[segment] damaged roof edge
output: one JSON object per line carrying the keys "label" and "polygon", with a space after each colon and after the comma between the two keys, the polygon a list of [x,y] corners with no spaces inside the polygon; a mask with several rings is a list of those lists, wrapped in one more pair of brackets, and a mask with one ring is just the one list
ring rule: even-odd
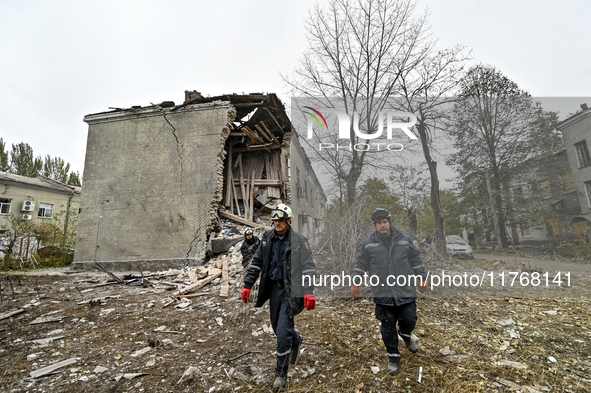
{"label": "damaged roof edge", "polygon": [[[162,115],[162,113],[171,113],[176,107],[164,108],[157,105],[147,107],[124,109],[125,110],[118,109],[111,111],[85,115],[83,121],[89,124],[93,124],[107,122],[119,121],[131,118],[142,118],[158,116]],[[182,110],[175,111],[179,113],[212,109],[213,108],[230,108],[231,103],[227,101],[216,101],[202,104],[196,104],[183,107]]]}

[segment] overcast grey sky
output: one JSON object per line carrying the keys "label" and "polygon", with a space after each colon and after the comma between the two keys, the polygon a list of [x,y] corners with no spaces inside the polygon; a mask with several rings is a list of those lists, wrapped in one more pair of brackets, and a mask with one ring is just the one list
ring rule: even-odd
{"label": "overcast grey sky", "polygon": [[[314,1],[305,0],[289,2],[267,1],[51,1],[4,1],[0,10],[0,125],[0,135],[8,145],[24,141],[32,146],[36,155],[61,156],[82,174],[86,146],[87,126],[82,120],[84,115],[104,111],[111,107],[127,107],[171,100],[182,103],[185,90],[197,90],[206,95],[230,93],[275,92],[286,98],[286,90],[279,73],[290,73],[307,45],[302,21]],[[506,75],[535,96],[574,97],[591,96],[591,52],[587,44],[591,14],[591,2],[586,0],[498,1],[465,0],[417,0],[421,9],[429,8],[433,32],[440,37],[440,48],[462,43],[472,50],[473,61],[495,65]],[[579,104],[590,100],[576,98],[560,109],[565,114],[577,110]]]}

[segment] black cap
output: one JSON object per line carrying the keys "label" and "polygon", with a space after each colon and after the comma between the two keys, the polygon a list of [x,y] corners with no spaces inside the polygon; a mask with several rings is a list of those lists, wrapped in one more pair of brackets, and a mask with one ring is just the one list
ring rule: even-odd
{"label": "black cap", "polygon": [[374,224],[379,220],[384,219],[388,219],[389,222],[391,218],[391,214],[385,209],[381,208],[376,208],[376,209],[372,214],[372,215],[371,219]]}

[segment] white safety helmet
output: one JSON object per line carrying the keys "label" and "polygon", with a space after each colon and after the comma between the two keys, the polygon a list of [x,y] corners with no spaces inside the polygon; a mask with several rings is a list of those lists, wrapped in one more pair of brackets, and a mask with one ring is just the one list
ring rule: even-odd
{"label": "white safety helmet", "polygon": [[292,216],[292,212],[290,207],[282,203],[283,204],[279,204],[276,208],[272,210],[271,215],[271,219],[274,220],[283,218],[286,219],[290,219]]}

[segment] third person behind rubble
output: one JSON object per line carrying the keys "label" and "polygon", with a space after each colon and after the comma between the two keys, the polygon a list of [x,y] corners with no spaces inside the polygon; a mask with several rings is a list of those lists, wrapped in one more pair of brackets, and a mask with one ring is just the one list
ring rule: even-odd
{"label": "third person behind rubble", "polygon": [[242,243],[241,248],[240,246],[240,251],[242,255],[242,264],[245,268],[249,265],[259,246],[260,242],[259,238],[253,234],[253,230],[251,228],[247,228],[244,232],[245,239]]}

